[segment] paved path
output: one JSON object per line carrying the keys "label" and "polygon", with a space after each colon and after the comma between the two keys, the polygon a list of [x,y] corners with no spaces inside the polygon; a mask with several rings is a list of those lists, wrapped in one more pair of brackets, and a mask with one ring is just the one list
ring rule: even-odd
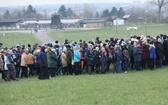
{"label": "paved path", "polygon": [[50,38],[47,34],[48,34],[47,31],[43,30],[39,30],[37,31],[39,32],[35,33],[35,37],[44,44],[47,43],[54,43],[54,39]]}

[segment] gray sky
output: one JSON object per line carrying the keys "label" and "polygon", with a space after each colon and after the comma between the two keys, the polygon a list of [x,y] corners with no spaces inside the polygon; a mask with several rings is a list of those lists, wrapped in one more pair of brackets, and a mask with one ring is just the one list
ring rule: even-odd
{"label": "gray sky", "polygon": [[[133,1],[136,1],[134,0],[0,0],[0,5],[1,7],[8,6],[14,6],[27,5],[31,4],[32,5],[37,5],[52,4],[65,4],[69,3],[73,4],[82,3],[111,3],[109,2],[114,3],[121,3],[126,2],[124,3],[129,3]],[[150,0],[141,0],[143,2],[148,1]]]}

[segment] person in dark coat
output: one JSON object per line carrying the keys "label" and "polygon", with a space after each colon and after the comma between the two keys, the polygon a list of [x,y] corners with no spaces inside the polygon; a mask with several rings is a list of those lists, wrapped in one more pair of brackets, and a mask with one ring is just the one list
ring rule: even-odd
{"label": "person in dark coat", "polygon": [[100,55],[102,57],[100,58],[101,64],[101,73],[104,74],[107,70],[107,52],[106,52],[104,47],[102,47]]}
{"label": "person in dark coat", "polygon": [[87,50],[87,61],[88,69],[88,73],[91,74],[93,70],[94,66],[93,68],[94,64],[94,56],[92,48],[89,48],[88,52]]}
{"label": "person in dark coat", "polygon": [[134,48],[134,69],[137,70],[141,70],[140,63],[141,65],[142,56],[141,58],[142,54],[142,51],[139,43],[137,43]]}
{"label": "person in dark coat", "polygon": [[121,67],[121,63],[123,59],[122,52],[122,50],[120,46],[118,45],[116,46],[115,47],[115,59],[116,63],[115,68],[115,73],[120,73]]}
{"label": "person in dark coat", "polygon": [[69,44],[67,47],[66,57],[67,55],[67,67],[68,73],[72,75],[73,73],[72,66],[73,52],[71,49],[71,46]]}
{"label": "person in dark coat", "polygon": [[156,57],[157,67],[162,67],[163,66],[163,62],[164,52],[163,45],[161,41],[161,39],[158,39],[156,43],[155,42],[156,50],[156,55],[157,59]]}
{"label": "person in dark coat", "polygon": [[134,50],[134,45],[133,47],[134,41],[131,41],[128,46],[128,48],[130,59],[130,65],[132,70],[134,67],[134,54],[133,56]]}
{"label": "person in dark coat", "polygon": [[95,57],[94,62],[95,66],[96,74],[100,73],[100,52],[99,47],[96,47],[94,50],[94,59]]}
{"label": "person in dark coat", "polygon": [[44,79],[49,79],[49,72],[47,68],[47,56],[45,52],[45,47],[43,46],[42,45],[41,50],[39,55],[39,59],[40,63],[39,61],[40,66],[40,70],[39,79],[43,80]]}
{"label": "person in dark coat", "polygon": [[56,53],[56,51],[53,47],[49,53],[49,60],[50,58],[49,65],[48,64],[50,72],[51,77],[55,77],[55,75],[57,67],[57,57],[55,51]]}
{"label": "person in dark coat", "polygon": [[166,35],[164,35],[163,38],[164,42],[163,40],[163,46],[165,55],[164,64],[167,65],[168,65],[168,39]]}

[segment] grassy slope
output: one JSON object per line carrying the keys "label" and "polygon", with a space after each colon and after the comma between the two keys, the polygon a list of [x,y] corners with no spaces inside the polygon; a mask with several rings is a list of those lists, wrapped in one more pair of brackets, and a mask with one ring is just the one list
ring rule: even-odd
{"label": "grassy slope", "polygon": [[[103,40],[113,37],[123,38],[125,37],[129,37],[131,32],[126,30],[128,26],[120,26],[117,27],[118,33],[116,31],[116,27],[114,26],[112,27],[108,27],[99,29],[89,30],[61,30],[51,31],[49,34],[53,39],[58,40],[62,42],[64,42],[65,39],[74,40],[78,42],[80,39],[88,41],[94,39],[98,36]],[[152,25],[147,25],[147,35],[156,36],[162,34],[168,34],[168,24],[157,25],[151,24]],[[144,35],[144,37],[146,33],[145,30],[145,25],[129,25],[129,26],[134,27],[138,27],[138,30],[134,31],[133,30],[133,35]]]}
{"label": "grassy slope", "polygon": [[31,45],[35,44],[35,42],[41,43],[36,39],[35,38],[34,36],[30,34],[20,33],[7,33],[4,37],[1,33],[0,36],[0,42],[3,43],[3,46],[8,47],[15,46],[17,44],[21,43],[26,45],[27,47],[27,44],[31,44]]}
{"label": "grassy slope", "polygon": [[131,71],[127,74],[122,73],[120,74],[113,74],[111,73],[103,75],[91,75],[69,76],[58,76],[54,78],[50,78],[50,80],[43,80],[41,81],[36,78],[26,79],[22,79],[17,82],[0,82],[1,87],[0,92],[1,93],[0,98],[1,105],[22,105],[26,103],[26,105],[83,105],[167,105],[168,101],[168,78],[167,74],[168,72],[167,67],[163,69],[158,69],[154,71],[147,70],[138,72]]}

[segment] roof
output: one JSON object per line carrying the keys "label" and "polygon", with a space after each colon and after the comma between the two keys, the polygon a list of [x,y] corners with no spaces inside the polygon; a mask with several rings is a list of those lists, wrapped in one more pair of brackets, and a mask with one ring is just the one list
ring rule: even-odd
{"label": "roof", "polygon": [[[33,20],[34,21],[25,21],[21,24],[23,25],[28,24],[37,24],[35,23],[40,24],[50,24],[51,22],[51,20],[41,20],[37,21]],[[81,21],[81,19],[61,19],[61,21],[60,19],[61,23],[66,24],[74,24]]]}
{"label": "roof", "polygon": [[128,19],[130,16],[131,15],[127,15],[123,16],[124,19]]}
{"label": "roof", "polygon": [[81,22],[86,23],[102,23],[108,21],[107,19],[85,19]]}
{"label": "roof", "polygon": [[83,20],[79,19],[61,19],[61,23],[66,24],[72,24],[77,23]]}
{"label": "roof", "polygon": [[10,20],[4,19],[6,20],[0,20],[1,24],[3,22],[9,22],[16,23],[20,21],[18,20]]}

